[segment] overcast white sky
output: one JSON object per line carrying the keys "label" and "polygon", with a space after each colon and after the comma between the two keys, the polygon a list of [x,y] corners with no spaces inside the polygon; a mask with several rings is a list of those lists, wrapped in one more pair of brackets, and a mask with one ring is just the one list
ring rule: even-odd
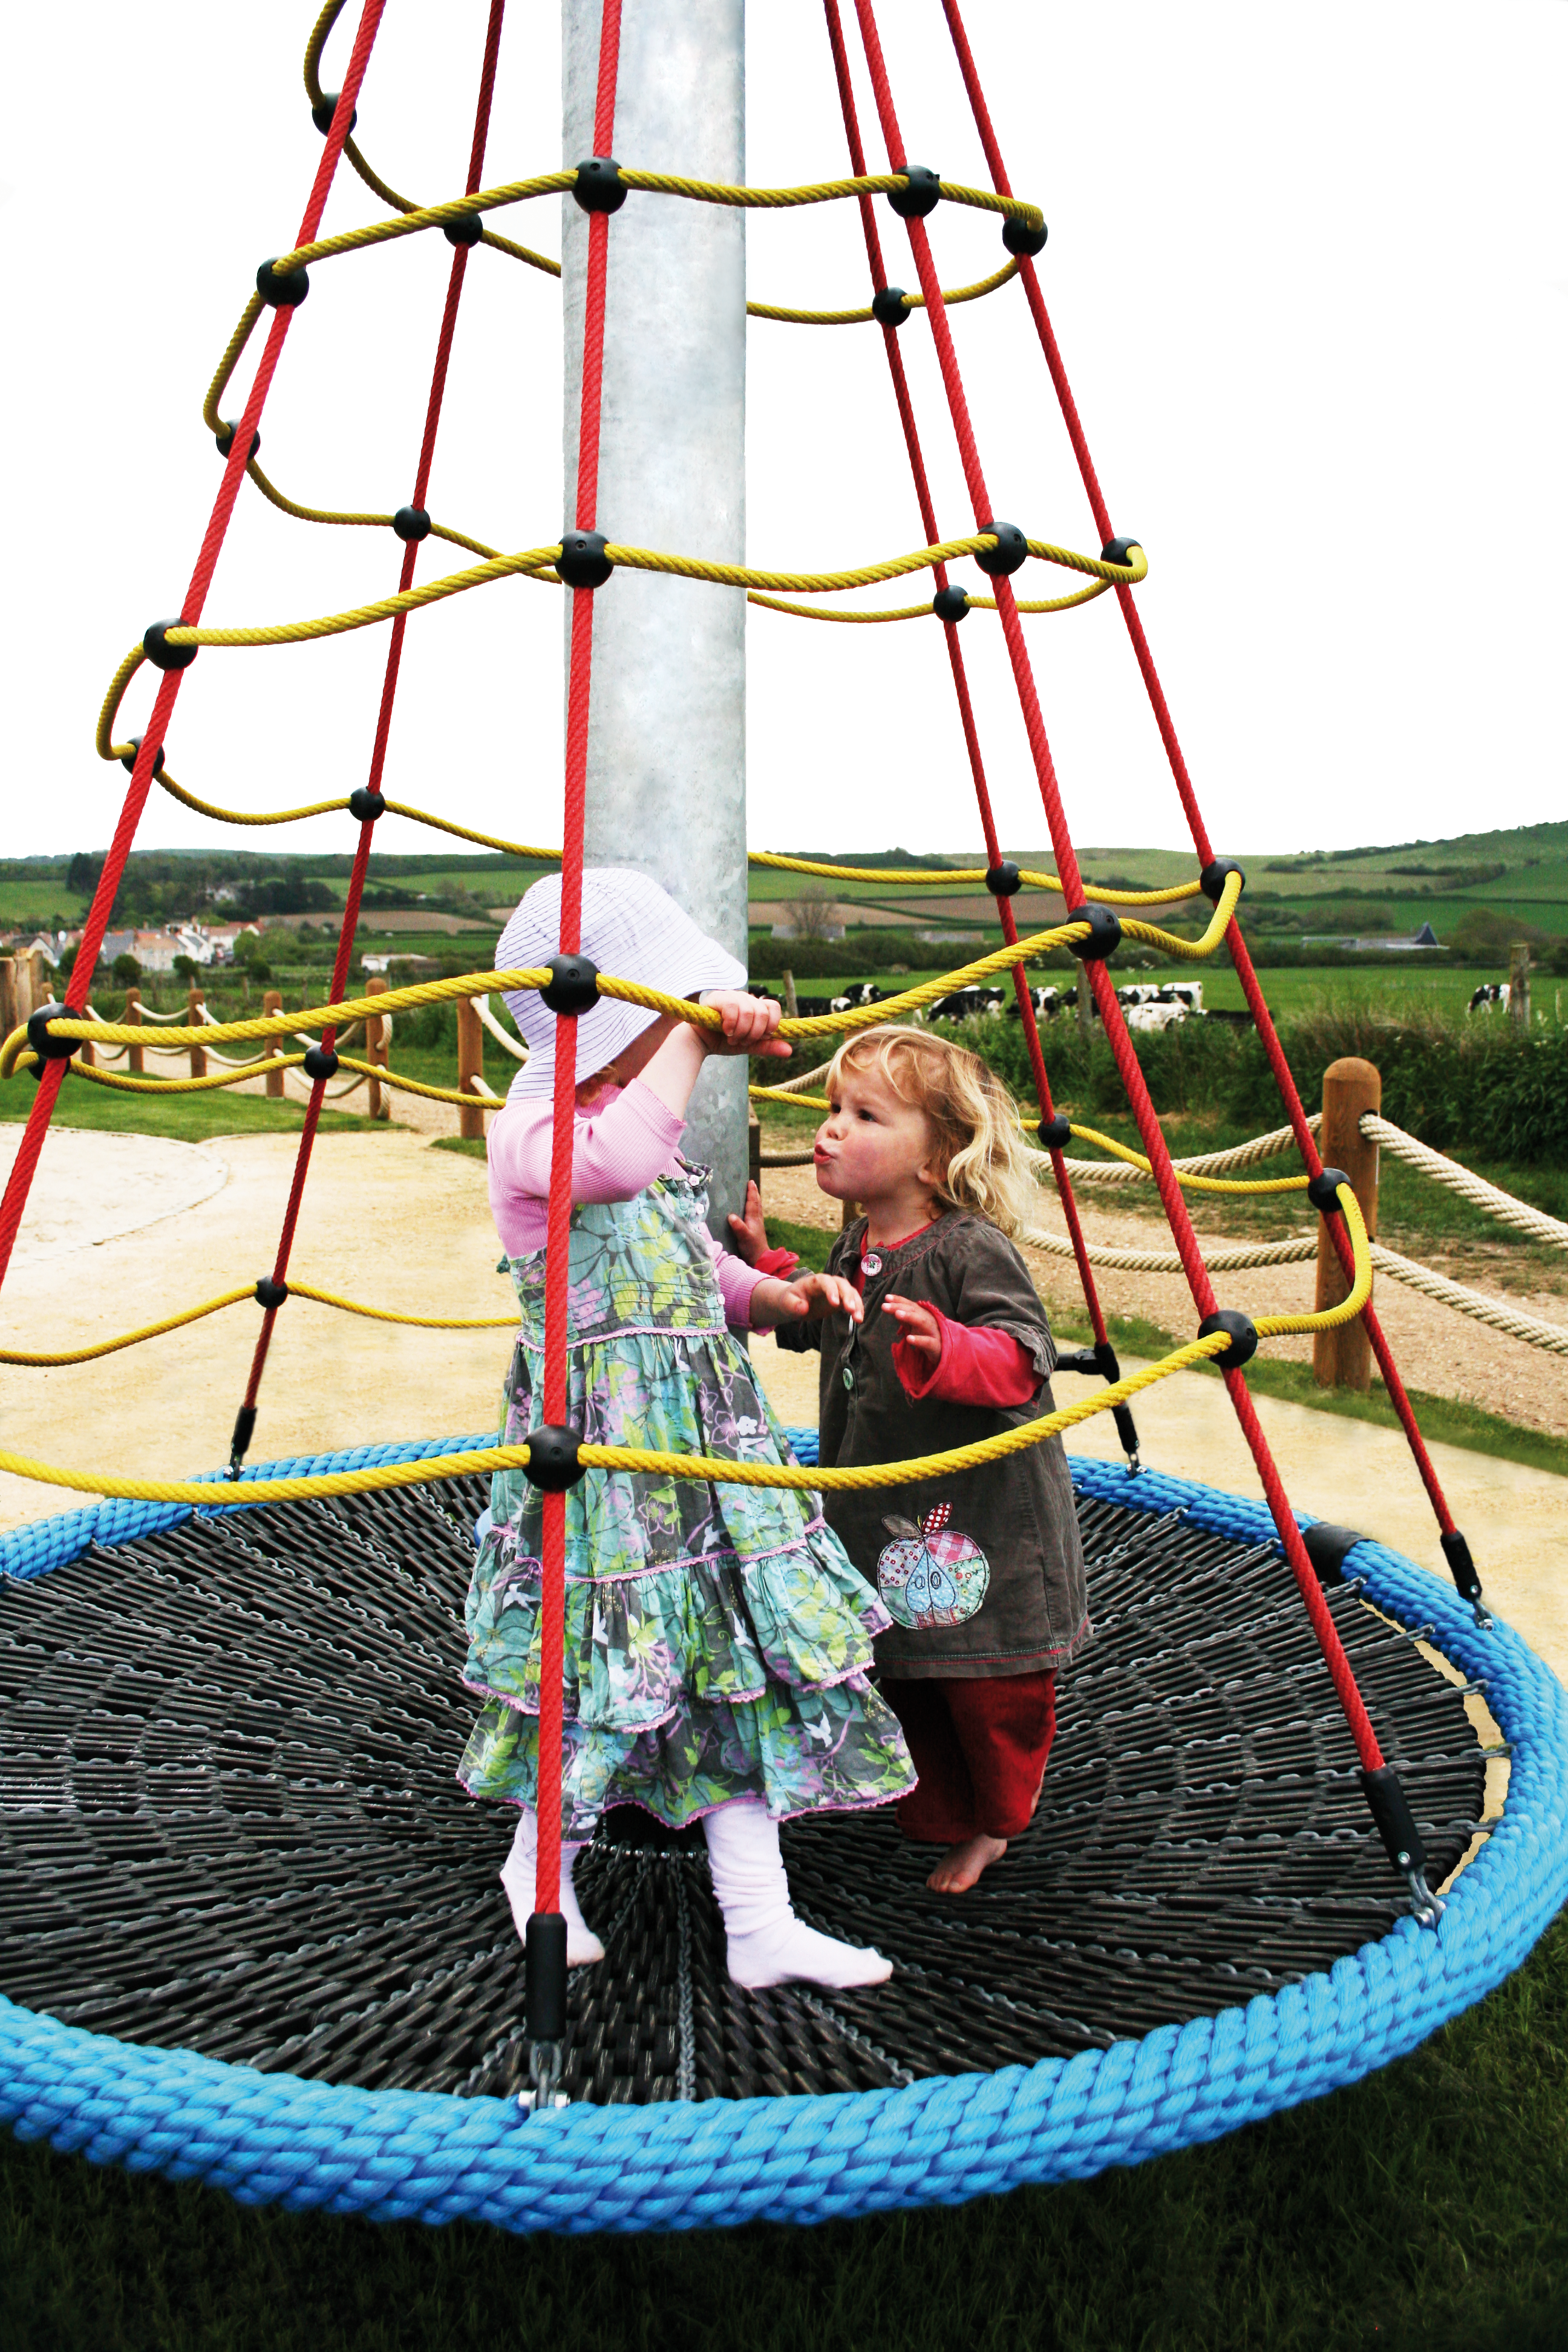
{"label": "overcast white sky", "polygon": [[[1563,120],[1568,13],[1561,0],[1317,0],[1314,5],[973,0],[965,15],[1015,184],[1047,211],[1044,284],[1117,526],[1142,538],[1152,566],[1142,606],[1216,844],[1250,851],[1394,840],[1563,815],[1567,291]],[[117,658],[182,596],[218,478],[200,399],[261,257],[290,244],[319,152],[299,73],[310,8],[228,12],[178,0],[147,10],[89,4],[11,13],[5,238],[9,360],[0,383],[7,464],[5,855],[104,845],[127,780],[92,754],[94,715]],[[753,846],[959,846],[979,836],[935,628],[842,631],[752,614],[750,831]],[[522,838],[559,838],[561,629],[555,594],[517,583],[455,600],[411,624],[386,788]],[[302,501],[386,509],[407,497],[448,254],[430,236],[321,268],[290,335],[264,421],[264,463]],[[875,331],[811,331],[752,323],[750,344],[749,539],[752,561],[826,569],[919,543],[905,462]],[[438,516],[507,548],[551,538],[562,514],[557,286],[484,252],[470,268],[430,504]],[[364,779],[385,640],[372,631],[320,646],[205,656],[184,685],[168,753],[181,781],[214,799],[258,808],[347,791]],[[1071,822],[1081,844],[1183,844],[1181,817],[1113,601],[1028,627]],[[485,0],[391,1],[360,106],[365,149],[395,186],[432,200],[461,186]],[[1023,301],[1013,289],[954,320],[997,509],[1035,532],[1090,548],[1094,533]],[[206,611],[212,625],[304,616],[386,593],[400,552],[389,535],[289,523],[246,489]],[[759,184],[839,174],[847,166],[816,0],[752,0],[748,176]],[[900,0],[881,12],[909,150],[951,177],[987,184],[936,0]],[[503,41],[487,179],[499,183],[560,160],[558,11],[514,0]],[[823,306],[865,299],[858,222],[844,205],[751,220],[752,295]],[[1016,846],[1040,843],[1044,824],[993,621],[965,624],[1003,832]],[[923,320],[903,332],[944,529],[967,520]],[[995,225],[946,207],[932,225],[945,283],[995,266]],[[205,844],[212,828],[155,793],[140,845]],[[345,165],[328,207],[328,231],[380,212]],[[502,225],[558,253],[557,208],[544,203]],[[439,837],[385,823],[377,846],[432,849]],[[914,282],[900,226],[884,224],[892,275]],[[326,821],[265,836],[279,848],[320,843]],[[145,671],[126,714],[137,725],[152,696]],[[328,53],[341,72],[355,7]]]}

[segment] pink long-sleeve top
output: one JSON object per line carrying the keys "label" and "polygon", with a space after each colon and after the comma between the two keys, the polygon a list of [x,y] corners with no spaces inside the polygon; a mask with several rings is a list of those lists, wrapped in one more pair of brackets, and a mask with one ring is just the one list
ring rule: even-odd
{"label": "pink long-sleeve top", "polygon": [[[625,1089],[605,1089],[589,1110],[577,1109],[574,1120],[572,1187],[573,1204],[594,1204],[629,1200],[662,1174],[673,1171],[685,1120],[636,1077]],[[545,1245],[553,1112],[550,1101],[523,1097],[510,1103],[490,1126],[488,1146],[489,1192],[495,1223],[509,1257],[521,1257]],[[729,1324],[742,1330],[750,1327],[750,1298],[765,1274],[762,1267],[751,1267],[707,1236],[707,1244]]]}

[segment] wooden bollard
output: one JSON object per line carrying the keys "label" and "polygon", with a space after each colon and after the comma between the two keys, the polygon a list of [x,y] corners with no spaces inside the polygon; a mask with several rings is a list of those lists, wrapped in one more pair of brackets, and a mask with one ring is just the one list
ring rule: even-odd
{"label": "wooden bollard", "polygon": [[1510,945],[1510,998],[1508,1010],[1511,1021],[1528,1030],[1531,1023],[1531,950],[1528,942],[1520,941]]}
{"label": "wooden bollard", "polygon": [[[187,1025],[193,1027],[199,1025],[205,1000],[202,992],[193,986],[187,992]],[[199,1045],[193,1044],[189,1049],[190,1074],[192,1077],[202,1077],[207,1074],[206,1052]]]}
{"label": "wooden bollard", "polygon": [[[285,1074],[280,1068],[268,1073],[265,1081],[266,1094],[270,1097],[283,1097],[285,1091]],[[264,1015],[273,1015],[282,1012],[282,997],[279,992],[274,990],[265,992],[262,1008]],[[266,1039],[263,1050],[266,1055],[282,1056],[284,1046],[281,1037],[275,1036]]]}
{"label": "wooden bollard", "polygon": [[[123,1020],[127,1025],[142,1026],[142,1000],[139,989],[132,987],[127,991]],[[137,1076],[144,1075],[144,1048],[138,1044],[128,1049],[128,1068],[131,1075]]]}
{"label": "wooden bollard", "polygon": [[[1381,1076],[1374,1065],[1352,1055],[1332,1063],[1324,1073],[1320,1150],[1325,1167],[1337,1167],[1348,1176],[1358,1199],[1370,1240],[1377,1234],[1379,1147],[1362,1134],[1359,1123],[1363,1114],[1381,1110]],[[1371,1345],[1362,1318],[1314,1335],[1313,1372],[1319,1385],[1369,1391],[1371,1384]],[[1315,1307],[1320,1310],[1340,1304],[1352,1286],[1343,1269],[1326,1219],[1320,1219]]]}
{"label": "wooden bollard", "polygon": [[[474,1081],[483,1076],[483,1026],[471,999],[460,998],[458,1003],[458,1089],[465,1095],[478,1094]],[[465,1104],[459,1110],[459,1133],[464,1139],[483,1139],[485,1132],[484,1113],[477,1102],[470,1108]]]}
{"label": "wooden bollard", "polygon": [[[382,1068],[389,1066],[389,1052],[384,1022],[380,1014],[368,1015],[365,1022],[366,1060]],[[389,1106],[378,1078],[373,1076],[368,1079],[368,1116],[374,1120],[384,1120],[389,1118]],[[365,992],[372,995],[387,992],[390,984],[384,976],[377,975],[368,979]]]}

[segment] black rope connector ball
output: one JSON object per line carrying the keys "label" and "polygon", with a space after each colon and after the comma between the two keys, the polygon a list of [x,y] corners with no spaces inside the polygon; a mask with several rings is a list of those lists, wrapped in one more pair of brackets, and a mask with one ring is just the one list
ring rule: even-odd
{"label": "black rope connector ball", "polygon": [[985,883],[988,891],[997,898],[1014,897],[1021,888],[1021,874],[1016,863],[1009,859],[1003,859],[986,871]]}
{"label": "black rope connector ball", "polygon": [[578,165],[572,193],[579,207],[588,213],[614,214],[620,209],[628,192],[621,178],[617,163],[612,156],[588,158]]}
{"label": "black rope connector ball", "polygon": [[[225,421],[215,437],[215,446],[220,457],[226,461],[233,448],[239,420],[229,419]],[[247,461],[254,458],[259,447],[260,438],[259,428],[255,428],[252,435]]]}
{"label": "black rope connector ball", "polygon": [[304,302],[310,290],[308,272],[303,266],[281,273],[275,269],[273,259],[268,259],[258,267],[256,276],[256,289],[266,302],[275,308],[296,308]]}
{"label": "black rope connector ball", "polygon": [[977,526],[981,531],[994,535],[997,543],[994,548],[975,551],[974,560],[979,568],[989,576],[1008,575],[1018,570],[1026,559],[1028,551],[1026,536],[1017,526],[992,520]]}
{"label": "black rope connector ball", "polygon": [[384,796],[379,792],[360,786],[350,794],[348,804],[351,814],[361,823],[375,823],[385,813],[386,803]]}
{"label": "black rope connector ball", "polygon": [[906,188],[888,191],[888,201],[892,210],[902,218],[924,218],[935,209],[942,198],[941,175],[928,167],[907,163],[900,168],[909,183]]}
{"label": "black rope connector ball", "polygon": [[1131,564],[1133,550],[1141,550],[1141,543],[1132,538],[1119,537],[1109,540],[1101,549],[1101,562],[1125,566]]}
{"label": "black rope connector ball", "polygon": [[400,540],[406,543],[419,543],[430,534],[431,519],[426,509],[406,504],[397,509],[392,519],[392,527]]}
{"label": "black rope connector ball", "polygon": [[1205,866],[1199,877],[1200,888],[1211,904],[1217,904],[1223,893],[1226,880],[1233,874],[1239,876],[1245,889],[1246,873],[1235,861],[1215,857]]}
{"label": "black rope connector ball", "polygon": [[1080,905],[1068,910],[1065,919],[1070,923],[1089,925],[1088,938],[1068,943],[1073,955],[1082,961],[1109,960],[1121,944],[1121,922],[1113,910],[1096,905]]}
{"label": "black rope connector ball", "polygon": [[1065,1150],[1071,1139],[1071,1122],[1063,1113],[1057,1113],[1048,1118],[1043,1118],[1038,1122],[1037,1132],[1040,1144],[1044,1150],[1054,1152]]}
{"label": "black rope connector ball", "polygon": [[268,1312],[275,1311],[286,1301],[289,1294],[288,1284],[265,1276],[258,1279],[255,1287],[255,1296],[258,1303]]}
{"label": "black rope connector ball", "polygon": [[1342,1214],[1337,1187],[1351,1185],[1351,1180],[1344,1171],[1331,1167],[1324,1167],[1320,1173],[1310,1181],[1306,1189],[1308,1201],[1319,1213],[1326,1216]]}
{"label": "black rope connector ball", "polygon": [[567,1425],[540,1424],[528,1433],[529,1459],[525,1470],[529,1482],[545,1493],[562,1492],[579,1482],[586,1468],[579,1460],[580,1433]]}
{"label": "black rope connector ball", "polygon": [[[121,764],[129,773],[132,772],[144,738],[139,734],[130,737],[130,750],[121,754]],[[163,773],[164,761],[164,748],[160,744],[153,756],[152,772],[155,778]]]}
{"label": "black rope connector ball", "polygon": [[340,1067],[339,1057],[334,1050],[324,1049],[318,1044],[308,1048],[303,1058],[303,1066],[306,1074],[312,1083],[323,1082],[332,1077]]}
{"label": "black rope connector ball", "polygon": [[83,1017],[79,1012],[73,1012],[60,1002],[51,1001],[33,1013],[26,1023],[29,1047],[41,1063],[52,1060],[67,1060],[75,1055],[83,1041],[58,1036],[49,1032],[48,1023],[54,1018],[77,1019]]}
{"label": "black rope connector ball", "polygon": [[906,304],[905,289],[900,287],[889,285],[875,290],[870,307],[874,320],[882,326],[895,330],[902,327],[910,313]]}
{"label": "black rope connector ball", "polygon": [[[311,107],[311,119],[320,134],[325,137],[331,132],[341,94],[335,91],[323,92],[321,99]],[[357,123],[357,106],[352,112],[347,131],[351,134]]]}
{"label": "black rope connector ball", "polygon": [[552,978],[539,991],[542,1001],[557,1015],[578,1015],[592,1010],[598,1001],[598,969],[592,960],[583,955],[557,954],[547,961]]}
{"label": "black rope connector ball", "polygon": [[462,214],[442,223],[442,232],[447,242],[455,247],[468,248],[478,245],[485,231],[481,214],[475,212]]}
{"label": "black rope connector ball", "polygon": [[611,576],[614,567],[605,552],[606,542],[604,535],[596,531],[572,529],[563,531],[561,554],[557,559],[556,568],[563,583],[573,589],[594,590],[605,583]]}
{"label": "black rope connector ball", "polygon": [[169,629],[186,625],[179,614],[150,625],[144,633],[142,643],[143,654],[160,671],[183,670],[192,664],[200,649],[195,644],[174,646],[167,642],[166,634]]}
{"label": "black rope connector ball", "polygon": [[1258,1335],[1253,1320],[1239,1310],[1222,1309],[1204,1319],[1200,1324],[1197,1336],[1202,1339],[1219,1331],[1229,1335],[1230,1346],[1215,1360],[1223,1370],[1236,1370],[1246,1364],[1257,1352]]}
{"label": "black rope connector ball", "polygon": [[1005,250],[1016,257],[1036,257],[1046,247],[1048,232],[1044,221],[1037,227],[1019,218],[1010,215],[1004,220],[1002,238]]}
{"label": "black rope connector ball", "polygon": [[967,593],[961,585],[950,584],[938,590],[932,597],[932,611],[944,623],[957,624],[963,620],[970,608],[970,600]]}

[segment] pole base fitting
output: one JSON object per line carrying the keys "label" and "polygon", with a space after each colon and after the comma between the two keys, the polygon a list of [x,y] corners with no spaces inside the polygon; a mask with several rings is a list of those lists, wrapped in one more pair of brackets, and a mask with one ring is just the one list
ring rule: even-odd
{"label": "pole base fitting", "polygon": [[1244,888],[1246,882],[1245,871],[1235,861],[1215,857],[1205,866],[1199,877],[1200,890],[1211,903],[1217,905],[1228,878],[1232,875],[1239,876]]}
{"label": "pole base fitting", "polygon": [[[324,92],[320,100],[311,108],[311,119],[320,134],[325,138],[331,131],[341,95],[338,91]],[[352,112],[346,136],[352,133],[357,123],[357,106]]]}
{"label": "pole base fitting", "polygon": [[1058,1113],[1047,1118],[1043,1118],[1038,1122],[1037,1134],[1041,1147],[1047,1151],[1059,1152],[1066,1150],[1071,1139],[1071,1121],[1063,1114]]}
{"label": "pole base fitting", "polygon": [[1482,1585],[1474,1563],[1467,1539],[1463,1533],[1457,1529],[1440,1536],[1440,1543],[1456,1587],[1460,1595],[1473,1604],[1479,1604],[1482,1595]]}
{"label": "pole base fitting", "polygon": [[255,1296],[258,1304],[268,1312],[274,1311],[286,1302],[289,1295],[288,1284],[265,1276],[258,1279],[255,1287]]}
{"label": "pole base fitting", "polygon": [[258,1416],[257,1405],[243,1402],[238,1410],[231,1441],[231,1451],[228,1473],[229,1480],[238,1480],[241,1465],[253,1436]]}
{"label": "pole base fitting", "polygon": [[1230,1344],[1226,1349],[1213,1359],[1222,1371],[1237,1370],[1248,1362],[1257,1352],[1258,1337],[1256,1326],[1250,1318],[1239,1310],[1222,1309],[1205,1318],[1200,1324],[1196,1337],[1205,1338],[1220,1331],[1229,1335]]}
{"label": "pole base fitting", "polygon": [[[219,457],[226,461],[233,448],[239,420],[226,419],[215,437],[215,446]],[[259,428],[255,428],[252,435],[247,459],[255,457],[259,447],[260,436]]]}
{"label": "pole base fitting", "polygon": [[443,235],[450,245],[458,248],[469,248],[480,242],[484,233],[483,216],[478,212],[466,212],[442,223]]}
{"label": "pole base fitting", "polygon": [[889,285],[875,290],[870,306],[873,319],[883,327],[896,330],[901,328],[910,315],[905,289]]}
{"label": "pole base fitting", "polygon": [[598,1003],[598,969],[592,960],[581,955],[558,954],[547,961],[552,978],[539,992],[543,1003],[557,1015],[579,1015],[592,1010]]}
{"label": "pole base fitting", "polygon": [[166,634],[169,629],[187,625],[181,615],[177,614],[150,625],[143,635],[142,647],[145,656],[162,671],[183,670],[194,662],[200,648],[195,645],[168,645]]}
{"label": "pole base fitting", "polygon": [[985,872],[985,887],[996,898],[1014,897],[1021,887],[1021,872],[1016,862],[1009,859],[1003,859]]}
{"label": "pole base fitting", "polygon": [[563,530],[561,551],[556,560],[556,569],[563,583],[573,589],[595,590],[607,583],[615,568],[605,554],[605,536],[595,530]]}
{"label": "pole base fitting", "polygon": [[[143,737],[137,733],[129,739],[131,749],[121,755],[121,762],[129,773],[133,772],[136,757],[142,747]],[[152,772],[154,778],[161,776],[163,771],[164,758],[163,747],[160,744],[153,756]]]}
{"label": "pole base fitting", "polygon": [[1394,1768],[1385,1764],[1374,1769],[1362,1768],[1359,1777],[1378,1832],[1392,1864],[1405,1878],[1417,1903],[1417,1916],[1423,1903],[1431,1914],[1432,1925],[1442,1907],[1426,1885],[1424,1874],[1428,1858],[1403,1786]]}
{"label": "pole base fitting", "polygon": [[924,218],[935,209],[942,198],[941,175],[928,167],[907,163],[898,168],[907,179],[907,188],[887,191],[887,200],[894,213],[903,218]]}
{"label": "pole base fitting", "polygon": [[587,158],[578,165],[572,193],[575,202],[586,213],[615,214],[624,205],[628,190],[621,180],[618,164],[613,156]]}
{"label": "pole base fitting", "polygon": [[29,1047],[42,1064],[53,1060],[68,1060],[77,1054],[83,1041],[58,1036],[50,1032],[48,1024],[53,1018],[78,1019],[83,1017],[79,1012],[74,1012],[63,1003],[52,1001],[32,1013],[26,1024]]}
{"label": "pole base fitting", "polygon": [[970,607],[970,600],[966,591],[957,584],[950,584],[935,592],[932,600],[932,611],[942,622],[956,624],[964,618]]}
{"label": "pole base fitting", "polygon": [[1342,1214],[1342,1207],[1337,1193],[1340,1186],[1353,1187],[1348,1175],[1342,1170],[1325,1166],[1317,1176],[1309,1181],[1305,1194],[1311,1206],[1324,1216]]}
{"label": "pole base fitting", "polygon": [[578,1459],[582,1434],[570,1425],[538,1424],[528,1433],[529,1459],[524,1472],[531,1484],[545,1493],[563,1492],[585,1475],[585,1466]]}
{"label": "pole base fitting", "polygon": [[406,505],[397,509],[392,519],[392,527],[400,540],[406,543],[419,543],[430,534],[431,520],[426,509]]}
{"label": "pole base fitting", "polygon": [[1077,924],[1087,923],[1090,928],[1088,939],[1068,942],[1070,952],[1081,961],[1103,961],[1114,954],[1121,943],[1122,932],[1121,920],[1113,910],[1091,904],[1084,904],[1068,909],[1065,920]]}
{"label": "pole base fitting", "polygon": [[308,270],[302,266],[288,271],[279,272],[274,268],[274,257],[262,262],[256,272],[256,289],[264,300],[272,307],[292,309],[303,303],[310,290]]}
{"label": "pole base fitting", "polygon": [[336,1052],[313,1044],[306,1052],[303,1058],[303,1066],[306,1075],[313,1084],[323,1083],[336,1074],[340,1065]]}
{"label": "pole base fitting", "polygon": [[378,791],[360,786],[351,793],[348,803],[350,814],[361,823],[375,823],[385,812],[386,803],[384,796]]}
{"label": "pole base fitting", "polygon": [[530,2042],[558,2045],[565,2039],[567,2021],[567,1930],[564,1917],[560,1912],[534,1912],[530,1915],[525,1928],[525,2032]]}
{"label": "pole base fitting", "polygon": [[1016,525],[991,519],[978,525],[978,530],[994,536],[997,544],[992,549],[976,551],[973,559],[979,569],[989,576],[1006,576],[1018,570],[1028,557],[1026,536]]}
{"label": "pole base fitting", "polygon": [[1036,257],[1043,251],[1047,241],[1048,232],[1047,226],[1043,221],[1037,226],[1010,215],[1003,223],[1002,238],[1005,251],[1017,257]]}

